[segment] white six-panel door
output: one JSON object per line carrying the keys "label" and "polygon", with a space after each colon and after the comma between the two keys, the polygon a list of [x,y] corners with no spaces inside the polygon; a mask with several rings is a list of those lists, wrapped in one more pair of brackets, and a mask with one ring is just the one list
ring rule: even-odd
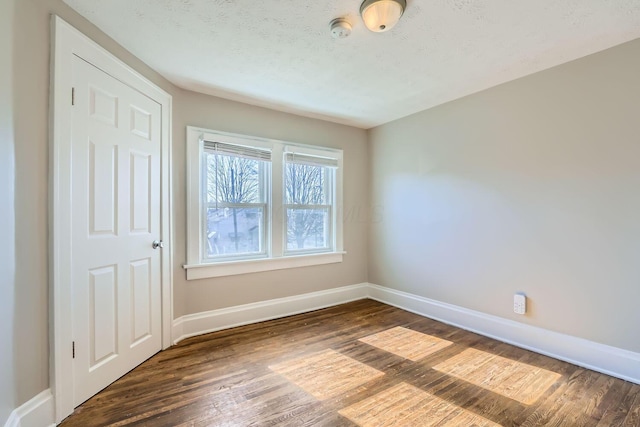
{"label": "white six-panel door", "polygon": [[161,248],[154,249],[152,243],[160,237],[161,192],[161,117],[159,104],[77,57],[73,59],[74,104],[72,109],[71,232],[71,262],[73,313],[73,339],[76,347],[73,364],[74,406],[78,405],[157,352],[161,350]]}

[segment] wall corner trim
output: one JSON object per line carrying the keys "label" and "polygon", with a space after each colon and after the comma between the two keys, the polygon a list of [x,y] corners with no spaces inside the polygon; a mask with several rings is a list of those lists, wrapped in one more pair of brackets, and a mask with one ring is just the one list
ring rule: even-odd
{"label": "wall corner trim", "polygon": [[221,330],[302,313],[333,306],[353,301],[367,298],[369,285],[366,283],[341,287],[315,292],[242,305],[199,313],[185,315],[174,320],[172,334],[175,343],[187,338]]}
{"label": "wall corner trim", "polygon": [[37,395],[14,410],[7,421],[5,427],[45,427],[55,426],[54,409],[54,399],[51,390],[47,389]]}
{"label": "wall corner trim", "polygon": [[415,295],[374,284],[368,284],[369,298],[411,312],[485,336],[595,371],[635,383],[640,385],[640,353],[634,352],[533,326]]}

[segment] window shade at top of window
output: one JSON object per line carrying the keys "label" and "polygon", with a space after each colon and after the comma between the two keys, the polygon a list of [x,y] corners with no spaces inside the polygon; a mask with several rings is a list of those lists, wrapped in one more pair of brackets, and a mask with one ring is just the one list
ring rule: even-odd
{"label": "window shade at top of window", "polygon": [[336,168],[338,167],[338,159],[326,157],[312,156],[311,155],[287,152],[285,156],[286,162],[296,164],[327,167]]}
{"label": "window shade at top of window", "polygon": [[268,149],[264,149],[220,142],[204,141],[204,142],[204,150],[212,154],[218,153],[216,154],[235,156],[250,159],[264,161],[271,161],[271,151]]}

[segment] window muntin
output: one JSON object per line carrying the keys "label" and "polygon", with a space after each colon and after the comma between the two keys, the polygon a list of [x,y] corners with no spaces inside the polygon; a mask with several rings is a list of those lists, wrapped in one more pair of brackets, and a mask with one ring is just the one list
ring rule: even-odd
{"label": "window muntin", "polygon": [[204,222],[202,229],[202,259],[206,261],[253,258],[267,255],[267,234],[269,171],[270,152],[236,145],[204,141],[203,148],[203,166],[202,205],[203,209],[202,218]]}
{"label": "window muntin", "polygon": [[317,157],[296,155],[296,153],[287,153],[285,157],[284,174],[286,220],[286,244],[285,253],[318,252],[333,250],[333,229],[335,168],[332,163],[327,164],[326,159]]}

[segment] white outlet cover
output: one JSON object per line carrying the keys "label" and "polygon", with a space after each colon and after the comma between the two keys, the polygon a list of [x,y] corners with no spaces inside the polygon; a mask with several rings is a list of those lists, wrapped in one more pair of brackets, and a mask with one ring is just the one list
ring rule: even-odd
{"label": "white outlet cover", "polygon": [[516,293],[518,294],[514,294],[514,312],[517,314],[525,314],[526,312],[526,297],[524,294]]}

